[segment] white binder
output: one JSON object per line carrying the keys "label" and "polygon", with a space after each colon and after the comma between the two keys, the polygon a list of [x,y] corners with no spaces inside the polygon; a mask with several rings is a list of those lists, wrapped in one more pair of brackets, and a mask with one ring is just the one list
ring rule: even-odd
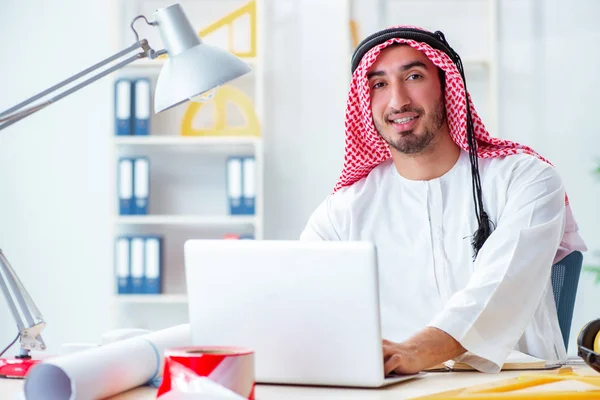
{"label": "white binder", "polygon": [[149,190],[149,160],[143,157],[134,159],[134,188],[133,192],[134,202],[134,214],[143,215],[148,214]]}
{"label": "white binder", "polygon": [[243,160],[243,193],[242,197],[243,205],[243,214],[254,215],[255,213],[256,181],[256,163],[254,157],[244,157]]}
{"label": "white binder", "polygon": [[161,237],[147,236],[145,242],[145,288],[144,292],[148,294],[157,294],[161,293]]}
{"label": "white binder", "polygon": [[150,111],[151,91],[149,78],[139,78],[134,81],[135,93],[135,98],[133,135],[149,135],[150,125]]}
{"label": "white binder", "polygon": [[132,237],[131,242],[131,283],[132,281],[131,289],[131,293],[135,294],[139,294],[143,293],[144,287],[144,238],[140,237]]}
{"label": "white binder", "polygon": [[115,86],[115,134],[119,136],[131,135],[131,114],[132,98],[131,94],[132,86],[130,79],[123,78],[116,81]]}
{"label": "white binder", "polygon": [[123,158],[119,160],[119,182],[118,186],[119,206],[119,213],[122,215],[128,215],[133,214],[133,160],[128,158]]}
{"label": "white binder", "polygon": [[234,215],[243,214],[242,193],[242,159],[239,157],[229,157],[227,161],[227,194],[230,214]]}
{"label": "white binder", "polygon": [[115,267],[117,279],[117,294],[127,294],[131,292],[130,263],[130,238],[123,236],[117,238],[115,245]]}

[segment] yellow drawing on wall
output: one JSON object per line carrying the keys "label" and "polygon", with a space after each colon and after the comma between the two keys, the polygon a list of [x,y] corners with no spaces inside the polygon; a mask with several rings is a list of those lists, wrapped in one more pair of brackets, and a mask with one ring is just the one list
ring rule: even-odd
{"label": "yellow drawing on wall", "polygon": [[[256,19],[256,4],[255,0],[249,2],[200,30],[198,34],[203,41],[207,36],[214,34],[222,29],[227,29],[227,49],[238,57],[245,58],[256,57],[257,36]],[[249,43],[245,43],[240,50],[240,44],[236,42],[236,38],[241,39],[249,39]],[[165,54],[158,57],[165,60],[169,55]],[[247,29],[247,32],[239,32],[239,31]],[[234,34],[238,31],[238,37]],[[243,22],[248,22],[248,26]]]}
{"label": "yellow drawing on wall", "polygon": [[356,48],[358,46],[359,42],[359,25],[357,21],[353,19],[350,19],[349,24],[350,24],[350,28],[351,38],[352,48]]}
{"label": "yellow drawing on wall", "polygon": [[[228,50],[239,57],[256,57],[256,2],[253,0],[243,6],[233,11],[199,31],[199,36],[203,39],[215,32],[223,28],[227,28],[228,46]],[[250,40],[244,49],[240,49],[236,42],[236,38],[240,39],[249,37]],[[248,18],[248,28],[249,32],[239,32],[241,23],[245,22],[245,18]],[[235,35],[237,31],[238,36]],[[246,28],[244,23],[244,28]]]}
{"label": "yellow drawing on wall", "polygon": [[[253,104],[251,98],[241,90],[231,85],[226,85],[219,88],[211,99],[205,102],[190,102],[183,117],[181,128],[181,136],[221,136],[225,135],[234,136],[260,136],[259,123],[255,113]],[[200,112],[204,106],[212,106],[212,126],[199,128],[193,126],[194,119]],[[232,105],[240,111],[245,121],[241,125],[233,126],[228,124],[228,105]]]}

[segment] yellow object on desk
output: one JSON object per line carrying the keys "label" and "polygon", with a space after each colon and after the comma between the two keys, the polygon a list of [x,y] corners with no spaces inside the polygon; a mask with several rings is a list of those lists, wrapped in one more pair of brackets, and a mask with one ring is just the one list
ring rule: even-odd
{"label": "yellow object on desk", "polygon": [[555,371],[544,373],[537,372],[521,373],[519,377],[460,389],[442,392],[436,394],[410,399],[413,400],[477,400],[496,399],[529,400],[536,399],[540,400],[587,399],[600,399],[600,374],[576,374],[569,366]]}

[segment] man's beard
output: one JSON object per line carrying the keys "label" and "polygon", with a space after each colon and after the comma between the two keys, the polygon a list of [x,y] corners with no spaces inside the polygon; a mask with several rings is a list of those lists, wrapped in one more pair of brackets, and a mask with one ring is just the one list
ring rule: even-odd
{"label": "man's beard", "polygon": [[[432,145],[446,118],[446,113],[443,94],[435,108],[435,110],[427,124],[424,128],[424,132],[420,135],[415,135],[413,130],[404,131],[400,133],[401,137],[396,137],[395,142],[392,137],[386,138],[383,133],[385,127],[374,120],[375,127],[382,138],[394,149],[403,154],[409,155],[422,153]],[[388,123],[390,115],[395,114],[409,112],[414,112],[418,114],[420,119],[425,113],[422,108],[415,108],[405,107],[400,110],[392,110],[384,117],[384,124]],[[396,131],[396,136],[399,134]]]}

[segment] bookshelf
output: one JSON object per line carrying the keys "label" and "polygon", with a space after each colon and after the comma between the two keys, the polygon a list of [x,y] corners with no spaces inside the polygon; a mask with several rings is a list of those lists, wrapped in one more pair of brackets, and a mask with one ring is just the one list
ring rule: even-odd
{"label": "bookshelf", "polygon": [[187,225],[210,226],[223,226],[232,227],[244,225],[256,225],[261,221],[254,216],[209,216],[187,215],[149,215],[145,216],[117,216],[115,223],[121,225]]}
{"label": "bookshelf", "polygon": [[136,295],[120,296],[116,298],[116,303],[121,304],[145,304],[149,305],[156,304],[178,304],[183,305],[187,304],[188,299],[186,295],[170,294],[163,294],[161,295]]}
{"label": "bookshelf", "polygon": [[170,135],[156,135],[148,137],[136,136],[122,136],[114,138],[116,146],[132,145],[147,146],[159,145],[162,146],[166,145],[177,146],[203,146],[211,149],[217,146],[223,147],[228,146],[224,151],[230,151],[232,147],[253,146],[258,146],[261,142],[260,138],[248,137],[240,136],[242,137],[185,137]]}
{"label": "bookshelf", "polygon": [[[118,136],[112,133],[109,199],[112,205],[112,217],[109,222],[112,243],[121,235],[139,236],[158,235],[162,237],[162,291],[158,294],[118,294],[114,261],[109,269],[113,278],[111,314],[113,328],[162,329],[188,320],[183,245],[187,239],[223,239],[227,235],[250,235],[256,240],[262,239],[264,230],[263,153],[263,54],[261,22],[263,11],[263,0],[207,0],[199,1],[184,0],[179,2],[193,26],[199,33],[217,27],[216,31],[201,35],[203,42],[232,51],[250,65],[252,72],[226,84],[251,101],[252,111],[240,107],[240,97],[226,99],[228,103],[219,110],[215,100],[195,104],[195,113],[190,120],[190,101],[156,115],[151,101],[150,131],[148,136]],[[139,157],[149,158],[149,196],[148,215],[120,215],[118,199],[119,172],[118,162],[121,157]],[[228,208],[227,189],[227,159],[231,156],[252,156],[255,160],[255,213],[250,215],[231,215]],[[115,48],[121,49],[133,42],[134,38],[128,23],[137,15],[144,15],[150,20],[154,11],[159,8],[169,6],[172,2],[160,0],[113,0]],[[113,74],[113,79],[142,77],[149,78],[152,93],[165,59],[141,59]],[[142,22],[135,24],[141,38],[146,38],[155,51],[161,49],[162,44],[151,28],[145,29]],[[237,127],[224,133],[213,123],[219,113],[225,113],[225,125]],[[259,124],[247,123],[250,111]],[[251,50],[240,53],[237,49],[245,45]],[[189,124],[204,131],[190,131]],[[113,244],[111,261],[115,260],[116,252]],[[221,21],[224,29],[218,30]],[[255,34],[254,41],[247,39]],[[236,35],[233,40],[226,35]]]}

